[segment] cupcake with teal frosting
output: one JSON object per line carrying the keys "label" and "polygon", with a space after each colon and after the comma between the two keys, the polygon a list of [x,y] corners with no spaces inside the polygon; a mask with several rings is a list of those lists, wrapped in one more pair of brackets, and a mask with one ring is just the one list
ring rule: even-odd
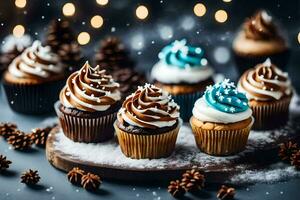
{"label": "cupcake with teal frosting", "polygon": [[163,48],[158,56],[159,60],[153,67],[151,73],[152,80],[153,80],[155,85],[170,93],[173,97],[175,101],[181,108],[181,117],[184,121],[188,121],[192,114],[192,110],[194,102],[202,95],[205,90],[206,86],[214,83],[212,77],[214,72],[205,56],[205,51],[200,47],[196,47],[187,45],[187,42],[184,38],[183,40],[177,41],[177,40]]}
{"label": "cupcake with teal frosting", "polygon": [[212,155],[231,155],[240,152],[245,149],[250,131],[254,121],[251,108],[249,107],[248,100],[245,94],[238,91],[233,83],[228,79],[207,88],[203,96],[196,101],[193,110],[193,115],[190,120],[190,122],[198,148],[205,153]]}

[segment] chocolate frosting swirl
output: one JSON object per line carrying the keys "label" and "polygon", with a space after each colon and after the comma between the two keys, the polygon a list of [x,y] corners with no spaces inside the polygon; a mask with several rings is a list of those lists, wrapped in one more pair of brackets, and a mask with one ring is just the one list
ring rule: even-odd
{"label": "chocolate frosting swirl", "polygon": [[244,27],[245,34],[247,38],[257,40],[266,40],[271,39],[275,37],[278,37],[278,34],[277,29],[273,21],[271,16],[264,10],[260,10],[252,17],[245,22]]}
{"label": "chocolate frosting swirl", "polygon": [[273,100],[278,100],[285,96],[291,95],[292,89],[291,82],[289,78],[287,73],[283,72],[273,64],[271,62],[269,58],[263,63],[259,64],[253,69],[246,71],[242,76],[239,82],[239,90],[244,91],[249,99],[264,100],[262,101]]}
{"label": "chocolate frosting swirl", "polygon": [[104,111],[108,109],[121,98],[119,90],[119,84],[114,81],[110,75],[107,75],[105,70],[101,70],[98,64],[95,68],[90,66],[87,61],[82,68],[78,71],[71,74],[66,83],[66,86],[62,90],[60,94],[60,100],[63,105],[69,108],[74,108],[78,109],[82,111],[94,112],[99,111]]}
{"label": "chocolate frosting swirl", "polygon": [[178,120],[179,116],[179,107],[171,98],[168,93],[157,87],[146,83],[144,87],[139,87],[137,91],[131,95],[127,97],[122,106],[118,114],[118,121],[123,123],[126,122],[131,125],[140,127],[145,128],[153,129],[165,127],[170,127],[176,124]]}

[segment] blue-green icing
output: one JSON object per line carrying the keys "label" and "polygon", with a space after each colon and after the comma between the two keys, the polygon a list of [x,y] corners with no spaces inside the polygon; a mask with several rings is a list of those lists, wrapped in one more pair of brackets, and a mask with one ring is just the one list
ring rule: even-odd
{"label": "blue-green icing", "polygon": [[187,45],[187,41],[185,39],[181,39],[183,40],[177,41],[177,40],[162,49],[162,50],[159,54],[159,58],[167,64],[172,66],[176,66],[183,69],[187,67],[201,67],[207,65],[207,60],[204,56],[204,50],[199,47],[195,47],[189,46]]}
{"label": "blue-green icing", "polygon": [[222,82],[218,83],[213,86],[211,86],[207,87],[206,92],[205,90],[204,98],[207,104],[217,110],[228,113],[239,113],[245,111],[249,108],[248,101],[248,100],[245,94],[237,91],[236,87],[232,81],[231,83],[229,79],[226,79]]}

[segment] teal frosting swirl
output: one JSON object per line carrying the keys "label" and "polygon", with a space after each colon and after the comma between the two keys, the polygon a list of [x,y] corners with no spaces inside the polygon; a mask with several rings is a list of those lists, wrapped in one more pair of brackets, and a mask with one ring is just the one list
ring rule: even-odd
{"label": "teal frosting swirl", "polygon": [[226,79],[222,82],[218,83],[213,86],[209,86],[205,92],[204,97],[204,98],[208,105],[222,112],[231,113],[237,113],[245,111],[249,108],[248,101],[248,100],[244,93],[238,92],[234,83],[229,80],[230,79]]}
{"label": "teal frosting swirl", "polygon": [[177,41],[177,40],[162,49],[162,50],[159,54],[159,58],[165,62],[166,64],[176,66],[180,68],[193,67],[199,67],[207,65],[207,60],[204,56],[204,50],[199,47],[186,46],[187,41],[185,39],[181,39],[183,40]]}

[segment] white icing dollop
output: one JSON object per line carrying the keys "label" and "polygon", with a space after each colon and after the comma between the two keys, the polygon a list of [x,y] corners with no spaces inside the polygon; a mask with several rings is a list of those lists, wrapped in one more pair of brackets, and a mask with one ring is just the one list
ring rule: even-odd
{"label": "white icing dollop", "polygon": [[32,41],[31,37],[28,35],[24,35],[21,37],[16,37],[13,35],[9,35],[4,38],[4,42],[2,46],[1,47],[1,51],[4,53],[6,53],[14,50],[15,47],[19,52],[21,52],[26,48],[31,45]]}

